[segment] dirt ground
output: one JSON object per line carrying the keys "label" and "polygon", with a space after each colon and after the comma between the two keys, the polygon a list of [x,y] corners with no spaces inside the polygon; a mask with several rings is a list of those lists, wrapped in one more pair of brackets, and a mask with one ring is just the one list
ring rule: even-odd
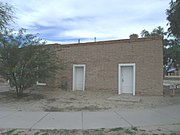
{"label": "dirt ground", "polygon": [[[118,96],[116,92],[102,91],[71,91],[69,92],[58,89],[54,89],[43,86],[35,86],[25,91],[24,97],[20,98],[16,97],[15,91],[11,90],[11,91],[0,92],[0,110],[13,111],[51,111],[56,112],[61,111],[59,112],[80,111],[95,111],[114,110],[133,109],[137,109],[154,108],[172,105],[179,104],[180,104],[180,89],[176,90],[176,93],[174,97],[171,96],[170,90],[165,89],[165,96],[135,96],[135,97],[140,99],[140,101],[138,102],[127,102],[116,100],[110,100],[108,99],[112,97],[119,98],[120,94]],[[121,95],[121,97],[125,96],[127,95]],[[131,98],[131,95],[130,97],[127,98]],[[167,79],[166,82],[167,84]]]}

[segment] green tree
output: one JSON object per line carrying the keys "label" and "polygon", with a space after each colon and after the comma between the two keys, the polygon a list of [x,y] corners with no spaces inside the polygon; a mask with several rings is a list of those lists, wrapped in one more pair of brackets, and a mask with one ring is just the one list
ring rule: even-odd
{"label": "green tree", "polygon": [[144,30],[141,31],[141,37],[145,37],[150,36],[150,35],[149,31],[148,31],[144,29]]}
{"label": "green tree", "polygon": [[4,27],[5,29],[8,24],[9,26],[9,23],[13,21],[14,15],[14,10],[13,6],[10,5],[6,3],[2,3],[0,0],[0,30],[4,29]]}
{"label": "green tree", "polygon": [[56,67],[57,67],[55,63],[55,55],[52,50],[52,47],[45,45],[44,42],[35,35],[29,34],[25,34],[25,30],[21,29],[16,33],[12,30],[6,30],[2,33],[0,33],[0,75],[6,79],[10,80],[11,85],[15,87],[17,96],[21,96],[22,95],[24,90],[30,87],[34,84],[35,84],[37,80],[43,80],[47,78],[51,74],[55,71]]}
{"label": "green tree", "polygon": [[164,51],[163,56],[163,65],[166,66],[167,64],[168,59],[172,59],[173,61],[173,63],[176,67],[176,65],[180,65],[180,40],[172,36],[170,37],[172,38],[166,38],[168,33],[164,31],[164,29],[162,27],[158,26],[158,27],[152,30],[152,32],[150,32],[146,30],[142,30],[141,35],[143,37],[152,36],[159,35],[164,37],[163,42],[163,50],[164,48],[163,53]]}
{"label": "green tree", "polygon": [[163,30],[165,29],[160,26],[156,27],[158,28],[153,29],[153,30],[150,35],[154,36],[159,35],[164,37],[164,36],[168,33]]}
{"label": "green tree", "polygon": [[178,38],[180,38],[180,0],[176,0],[176,1],[171,0],[170,4],[170,8],[166,10],[168,11],[166,12],[167,16],[167,20],[169,21],[168,25],[169,23],[169,27],[168,30],[170,34],[172,34]]}
{"label": "green tree", "polygon": [[166,60],[169,58],[173,60],[174,65],[180,65],[180,40],[175,38],[174,39],[170,39],[167,41],[167,45],[168,45],[164,50],[164,55],[166,58]]}
{"label": "green tree", "polygon": [[164,36],[168,33],[163,30],[165,29],[160,26],[158,26],[158,27],[152,30],[152,32],[150,32],[146,30],[145,29],[141,31],[141,37],[155,36],[159,36],[157,35],[161,36]]}

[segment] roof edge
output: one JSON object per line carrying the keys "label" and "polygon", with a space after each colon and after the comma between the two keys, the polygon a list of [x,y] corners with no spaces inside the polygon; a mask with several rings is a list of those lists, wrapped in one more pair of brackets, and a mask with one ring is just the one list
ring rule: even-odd
{"label": "roof edge", "polygon": [[112,43],[110,44],[117,43],[126,43],[137,42],[141,42],[155,40],[163,40],[163,36],[149,36],[147,37],[142,38],[128,39],[113,40],[101,41],[91,42],[79,43],[65,44],[60,44],[56,43],[52,44],[45,44],[50,46],[52,45],[53,46],[78,46],[91,45],[106,44]]}

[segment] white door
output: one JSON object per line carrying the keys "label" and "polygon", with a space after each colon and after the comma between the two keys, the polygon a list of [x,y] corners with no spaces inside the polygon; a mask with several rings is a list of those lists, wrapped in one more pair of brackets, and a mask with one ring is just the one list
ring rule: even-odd
{"label": "white door", "polygon": [[83,82],[84,78],[84,67],[75,67],[75,71],[74,76],[75,74],[74,79],[74,90],[83,90],[83,87],[84,83],[83,85],[84,81]]}
{"label": "white door", "polygon": [[120,76],[121,82],[120,81],[121,84],[121,89],[122,93],[133,93],[133,66],[122,66],[121,69],[121,76],[120,74],[121,78]]}

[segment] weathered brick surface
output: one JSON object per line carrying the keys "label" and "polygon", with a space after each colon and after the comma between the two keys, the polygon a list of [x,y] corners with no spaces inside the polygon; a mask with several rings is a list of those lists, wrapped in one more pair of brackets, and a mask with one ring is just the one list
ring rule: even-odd
{"label": "weathered brick surface", "polygon": [[[136,63],[136,95],[162,95],[163,68],[163,62],[162,39],[159,37],[150,37],[148,38],[131,39],[123,40],[109,41],[89,43],[74,44],[68,45],[63,45],[62,49],[61,51],[57,51],[57,55],[59,59],[63,59],[64,66],[64,70],[57,71],[56,76],[52,79],[50,84],[56,87],[62,87],[63,82],[67,82],[67,90],[70,91],[72,90],[73,65],[74,64],[86,64],[85,90],[89,91],[98,90],[105,90],[116,91],[118,94],[118,64],[129,63]],[[61,47],[59,45],[53,45],[56,49]]]}

